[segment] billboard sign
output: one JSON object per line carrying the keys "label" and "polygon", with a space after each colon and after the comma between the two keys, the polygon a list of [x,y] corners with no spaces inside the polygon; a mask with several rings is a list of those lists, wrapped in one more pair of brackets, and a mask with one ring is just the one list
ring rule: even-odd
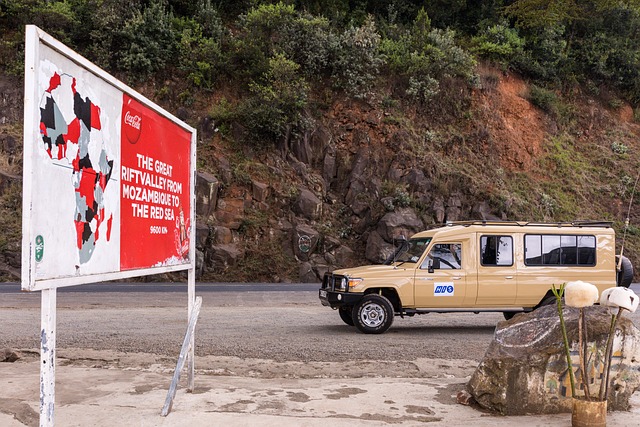
{"label": "billboard sign", "polygon": [[123,83],[119,81],[34,26],[28,26],[26,43],[24,132],[22,289],[33,290],[189,269],[194,266],[194,228],[195,130]]}

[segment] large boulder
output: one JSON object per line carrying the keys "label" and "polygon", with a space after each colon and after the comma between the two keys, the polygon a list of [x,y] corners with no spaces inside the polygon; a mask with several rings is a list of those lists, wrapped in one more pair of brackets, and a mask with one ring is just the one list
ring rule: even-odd
{"label": "large boulder", "polygon": [[322,201],[312,192],[306,188],[302,188],[293,206],[293,211],[308,219],[313,220],[319,219],[322,213]]}
{"label": "large boulder", "polygon": [[252,197],[254,201],[261,202],[266,202],[269,195],[269,185],[255,180],[252,180]]}
{"label": "large boulder", "polygon": [[325,181],[327,187],[330,187],[336,177],[337,173],[337,167],[336,152],[334,148],[328,147],[323,160],[322,171],[322,175]]}
{"label": "large boulder", "polygon": [[205,250],[207,243],[210,237],[210,230],[208,225],[197,220],[196,225],[196,248],[203,251]]}
{"label": "large boulder", "polygon": [[408,185],[410,190],[415,193],[415,192],[419,192],[424,193],[429,192],[431,188],[431,184],[430,180],[426,177],[423,171],[419,169],[411,169],[407,175],[403,179]]}
{"label": "large boulder", "polygon": [[394,239],[402,235],[407,238],[419,231],[423,229],[424,226],[422,221],[418,217],[415,211],[411,208],[401,208],[396,211],[385,214],[378,223],[377,231],[386,242],[392,243]]}
{"label": "large boulder", "polygon": [[213,245],[211,248],[211,266],[217,271],[225,271],[232,267],[236,266],[240,260],[244,257],[244,252],[234,244],[223,244],[219,245]]}
{"label": "large boulder", "polygon": [[318,280],[315,271],[314,271],[312,263],[308,261],[304,261],[299,266],[299,274],[298,281],[301,283],[314,283],[318,282]]}
{"label": "large boulder", "polygon": [[394,253],[394,246],[391,244],[386,242],[382,236],[378,232],[374,231],[369,234],[365,252],[366,259],[375,264],[381,264],[389,258]]}
{"label": "large boulder", "polygon": [[[517,315],[509,321],[499,323],[486,354],[467,385],[468,390],[478,404],[484,408],[507,415],[545,414],[571,411],[571,390],[558,313],[555,304],[539,308],[530,313]],[[628,318],[621,318],[614,342],[614,355],[611,368],[608,406],[609,410],[628,410],[630,397],[640,386],[640,332]],[[593,356],[588,365],[591,395],[597,395],[603,371],[603,355],[611,319],[605,307],[595,306],[586,309],[589,341],[587,346]],[[580,373],[579,367],[577,329],[578,309],[565,308],[564,313],[568,336],[572,346],[571,357],[576,379],[576,394],[583,397],[584,391],[578,389]],[[592,349],[600,350],[593,354]]]}
{"label": "large boulder", "polygon": [[446,221],[457,221],[461,219],[462,207],[463,203],[462,202],[462,195],[459,193],[453,193],[448,199],[447,203],[446,212]]}
{"label": "large boulder", "polygon": [[353,265],[355,259],[355,255],[354,251],[347,246],[342,245],[335,249],[333,254],[335,259],[336,266],[341,267],[349,267]]}

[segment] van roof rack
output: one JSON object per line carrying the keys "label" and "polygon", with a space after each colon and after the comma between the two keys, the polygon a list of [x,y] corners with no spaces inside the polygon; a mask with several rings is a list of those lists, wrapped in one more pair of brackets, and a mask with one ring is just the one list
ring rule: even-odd
{"label": "van roof rack", "polygon": [[464,226],[466,227],[474,225],[480,225],[485,226],[492,225],[502,226],[500,225],[522,226],[520,227],[529,226],[552,227],[596,227],[609,228],[613,225],[611,221],[582,220],[578,220],[570,222],[532,222],[508,220],[470,220],[466,221],[447,221],[445,226]]}

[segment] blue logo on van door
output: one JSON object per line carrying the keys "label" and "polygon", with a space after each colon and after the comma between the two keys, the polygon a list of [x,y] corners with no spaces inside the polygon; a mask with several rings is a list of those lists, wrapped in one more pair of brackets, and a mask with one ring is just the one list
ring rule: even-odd
{"label": "blue logo on van door", "polygon": [[437,296],[453,296],[454,294],[454,288],[453,283],[449,282],[445,283],[434,283],[434,295]]}

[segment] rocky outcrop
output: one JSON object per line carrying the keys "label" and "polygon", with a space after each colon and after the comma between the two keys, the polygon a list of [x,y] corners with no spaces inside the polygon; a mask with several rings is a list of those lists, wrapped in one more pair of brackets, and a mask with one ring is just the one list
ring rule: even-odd
{"label": "rocky outcrop", "polygon": [[[571,391],[558,314],[556,305],[549,305],[526,314],[517,315],[509,321],[499,323],[486,354],[467,385],[468,390],[478,404],[484,408],[507,415],[544,414],[571,411]],[[627,318],[621,318],[614,342],[614,353],[610,378],[609,410],[628,410],[630,397],[640,386],[640,330]],[[588,348],[604,350],[611,319],[605,307],[594,306],[586,309],[589,334]],[[577,325],[578,309],[565,308],[564,313],[569,339],[572,343],[572,363],[576,378],[580,377],[577,349]],[[597,352],[588,365],[591,395],[598,393],[602,375],[602,352]],[[583,390],[577,390],[577,395],[584,395]]]}
{"label": "rocky outcrop", "polygon": [[417,216],[414,210],[410,208],[402,208],[397,211],[388,213],[383,216],[378,223],[376,229],[370,233],[367,242],[366,251],[365,255],[367,260],[375,264],[383,263],[394,252],[394,240],[400,237],[408,238],[412,235],[424,228],[424,224]]}
{"label": "rocky outcrop", "polygon": [[382,217],[378,223],[377,230],[385,241],[391,242],[400,236],[407,238],[424,228],[424,224],[417,216],[414,210],[410,208],[401,208],[394,212],[389,212]]}
{"label": "rocky outcrop", "polygon": [[219,185],[218,179],[214,176],[208,173],[198,171],[196,179],[196,215],[207,218],[214,212],[217,204],[217,200]]}
{"label": "rocky outcrop", "polygon": [[294,212],[310,220],[315,220],[319,219],[322,213],[322,201],[312,192],[306,188],[302,188],[299,193],[299,194],[294,203],[293,208]]}
{"label": "rocky outcrop", "polygon": [[209,261],[213,266],[216,271],[225,271],[232,267],[235,267],[244,254],[242,250],[235,244],[222,244],[220,245],[213,245],[211,248],[211,255]]}

